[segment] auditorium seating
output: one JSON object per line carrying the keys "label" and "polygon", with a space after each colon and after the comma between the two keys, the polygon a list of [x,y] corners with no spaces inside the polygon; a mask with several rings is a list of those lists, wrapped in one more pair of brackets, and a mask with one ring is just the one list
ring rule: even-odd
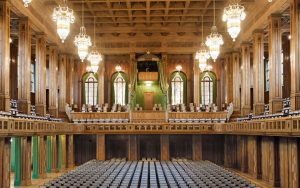
{"label": "auditorium seating", "polygon": [[300,115],[300,111],[291,111],[290,106],[290,98],[284,98],[282,102],[282,111],[280,112],[275,113],[271,114],[269,112],[269,104],[265,104],[265,106],[264,113],[260,115],[249,114],[248,116],[239,118],[236,119],[237,122],[253,120],[258,120],[270,118],[278,118],[282,117],[293,116]]}
{"label": "auditorium seating", "polygon": [[66,187],[75,188],[94,188],[98,187],[125,188],[130,187],[134,188],[140,187],[145,188],[149,187],[153,188],[157,187],[166,188],[175,188],[173,187],[188,188],[198,187],[207,188],[219,188],[223,187],[242,188],[254,188],[257,186],[251,183],[231,172],[208,161],[191,161],[184,159],[174,159],[171,161],[159,161],[153,160],[147,161],[127,161],[124,159],[112,159],[108,161],[100,161],[92,160],[61,176],[41,186],[41,188],[62,188]]}
{"label": "auditorium seating", "polygon": [[5,117],[9,117],[25,119],[40,120],[47,121],[58,122],[62,122],[62,119],[58,118],[50,117],[49,113],[48,115],[47,113],[46,116],[40,116],[36,114],[35,110],[35,106],[33,105],[30,106],[30,109],[31,113],[29,114],[20,113],[18,110],[18,107],[17,100],[11,99],[10,102],[10,112],[0,111],[0,116]]}

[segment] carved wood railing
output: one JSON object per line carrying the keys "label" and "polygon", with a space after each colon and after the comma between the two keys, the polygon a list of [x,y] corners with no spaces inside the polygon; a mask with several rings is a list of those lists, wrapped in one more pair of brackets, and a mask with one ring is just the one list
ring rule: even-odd
{"label": "carved wood railing", "polygon": [[13,135],[11,136],[18,135],[41,135],[46,134],[44,135],[55,134],[75,134],[84,131],[84,127],[80,126],[75,126],[71,124],[62,122],[55,122],[36,120],[23,119],[15,118],[11,118],[1,117],[0,120],[0,135]]}
{"label": "carved wood railing", "polygon": [[172,112],[168,113],[169,120],[170,119],[226,119],[227,115],[227,112],[223,112],[225,111],[221,112]]}
{"label": "carved wood railing", "polygon": [[225,134],[248,135],[258,135],[281,136],[300,136],[300,116],[296,117],[278,118],[241,122],[219,123],[178,123],[156,122],[139,122],[117,123],[86,123],[78,124],[62,122],[55,122],[35,120],[0,117],[0,136],[13,136],[36,135],[67,134]]}
{"label": "carved wood railing", "polygon": [[71,120],[74,121],[78,120],[101,119],[129,119],[129,113],[127,112],[71,112]]}

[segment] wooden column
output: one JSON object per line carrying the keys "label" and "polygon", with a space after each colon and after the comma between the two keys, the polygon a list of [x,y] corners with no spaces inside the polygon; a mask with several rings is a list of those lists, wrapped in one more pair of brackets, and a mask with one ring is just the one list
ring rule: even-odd
{"label": "wooden column", "polygon": [[19,140],[19,147],[17,147],[19,154],[18,156],[16,153],[16,157],[17,156],[15,160],[18,161],[19,165],[20,165],[19,168],[15,168],[18,169],[15,173],[15,179],[17,179],[17,181],[15,181],[15,186],[21,185],[22,186],[27,186],[31,185],[31,137],[20,137]]}
{"label": "wooden column", "polygon": [[10,141],[9,137],[0,137],[0,187],[5,188],[9,188],[10,186],[10,149]]}
{"label": "wooden column", "polygon": [[41,33],[41,34],[36,35],[36,55],[35,76],[35,82],[36,80],[35,87],[35,109],[37,114],[41,116],[45,116],[46,114],[46,38],[45,34]]}
{"label": "wooden column", "polygon": [[99,160],[105,160],[105,135],[103,134],[98,134],[96,140],[96,159]]}
{"label": "wooden column", "polygon": [[242,51],[242,66],[241,70],[242,74],[241,93],[241,112],[243,116],[250,114],[251,110],[251,98],[250,94],[251,82],[251,77],[250,72],[251,74],[250,67],[250,43],[242,43],[242,47],[241,45]]}
{"label": "wooden column", "polygon": [[300,43],[299,45],[300,37],[300,1],[298,0],[290,0],[290,32],[291,36],[290,45],[290,52],[291,74],[291,110],[299,110],[300,108]]}
{"label": "wooden column", "polygon": [[276,146],[274,137],[263,137],[261,146],[262,148],[262,179],[265,181],[269,182],[271,186],[277,186],[278,184],[276,170],[276,163],[278,163],[278,158],[277,160],[278,154],[278,152],[275,147]]}
{"label": "wooden column", "polygon": [[170,160],[169,144],[169,135],[161,135],[160,138],[160,146],[161,154],[160,158],[162,158],[159,160],[163,161],[167,161]]}
{"label": "wooden column", "polygon": [[258,115],[264,112],[264,81],[263,83],[265,71],[264,70],[264,31],[262,30],[257,30],[253,32],[253,110],[255,115]]}
{"label": "wooden column", "polygon": [[247,136],[237,136],[237,165],[238,169],[239,169],[243,172],[248,172],[248,149],[247,140],[248,142]]}
{"label": "wooden column", "polygon": [[240,91],[241,78],[240,73],[240,56],[239,52],[233,52],[232,55],[232,65],[233,69],[232,76],[233,97],[233,101],[234,111],[240,112],[241,108]]}
{"label": "wooden column", "polygon": [[269,53],[270,81],[269,103],[270,113],[276,113],[282,110],[282,95],[281,74],[281,41],[282,37],[281,36],[281,15],[279,14],[272,14],[269,18]]}
{"label": "wooden column", "polygon": [[66,98],[66,73],[67,59],[66,55],[60,55],[59,64],[59,98],[58,102],[59,102],[58,106],[59,108],[59,112],[65,112]]}
{"label": "wooden column", "polygon": [[68,56],[67,60],[66,77],[67,77],[66,82],[66,103],[70,104],[68,105],[73,105],[74,101],[73,85],[74,79],[74,57],[72,56]]}
{"label": "wooden column", "polygon": [[38,178],[42,178],[42,179],[46,178],[46,137],[44,136],[38,136]]}
{"label": "wooden column", "polygon": [[58,95],[58,83],[57,85],[58,79],[58,55],[57,46],[53,45],[52,44],[49,48],[49,80],[50,78],[49,85],[49,111],[50,115],[54,117],[58,117],[58,99],[57,101]]}
{"label": "wooden column", "polygon": [[60,135],[61,143],[61,169],[60,169],[63,173],[66,170],[67,166],[67,152],[66,135]]}
{"label": "wooden column", "polygon": [[53,135],[52,137],[51,135],[51,172],[58,172],[58,147],[57,149],[58,142],[57,135]]}
{"label": "wooden column", "polygon": [[286,35],[282,37],[282,44],[283,62],[283,81],[282,94],[282,98],[287,98],[291,96],[291,71],[290,54],[290,41],[288,37]]}
{"label": "wooden column", "polygon": [[280,187],[289,188],[294,188],[299,187],[299,178],[298,180],[299,175],[299,171],[298,167],[299,163],[298,158],[298,145],[297,138],[282,138],[281,136],[279,145],[280,161]]}
{"label": "wooden column", "polygon": [[128,138],[129,139],[128,142],[128,160],[131,161],[137,161],[138,159],[138,150],[137,135],[129,135]]}
{"label": "wooden column", "polygon": [[69,169],[73,169],[75,167],[74,160],[74,146],[73,135],[67,135],[67,144],[68,142],[67,147],[67,168]]}
{"label": "wooden column", "polygon": [[18,109],[19,113],[31,114],[30,113],[30,82],[31,84],[30,75],[31,53],[31,25],[28,19],[29,18],[21,18],[19,21],[19,34],[18,43],[19,41],[18,48]]}
{"label": "wooden column", "polygon": [[197,161],[202,160],[202,135],[192,135],[192,160]]}
{"label": "wooden column", "polygon": [[0,56],[0,111],[7,111],[7,113],[10,109],[10,96],[9,94],[10,88],[8,79],[10,78],[10,40],[9,42],[10,36],[10,4],[9,0],[1,0],[0,3]]}
{"label": "wooden column", "polygon": [[237,164],[237,137],[234,135],[225,135],[224,146],[224,166],[228,168],[236,168]]}
{"label": "wooden column", "polygon": [[[105,69],[104,62],[102,62],[99,64],[98,77],[98,102],[99,106],[104,104],[105,103],[104,99],[105,91],[104,93],[105,87],[104,89],[105,83]],[[129,100],[128,102],[130,102]]]}
{"label": "wooden column", "polygon": [[[200,106],[199,105],[201,102],[199,98],[200,98],[200,79],[199,75],[200,77],[199,61],[194,58],[194,64],[193,69],[194,75],[193,73],[194,79],[193,77],[194,87],[194,95],[193,93],[194,97],[194,101],[193,101],[196,106]],[[192,56],[195,57],[195,56],[196,55]]]}
{"label": "wooden column", "polygon": [[248,154],[248,173],[254,177],[254,178],[258,178],[258,162],[257,158],[258,152],[257,144],[257,140],[256,136],[248,136],[248,140],[247,142],[248,148],[247,146]]}
{"label": "wooden column", "polygon": [[233,102],[233,87],[232,80],[233,82],[232,71],[232,57],[230,53],[226,53],[228,54],[225,54],[225,81],[226,89],[225,94],[226,92],[225,98],[225,102],[228,104],[232,102]]}

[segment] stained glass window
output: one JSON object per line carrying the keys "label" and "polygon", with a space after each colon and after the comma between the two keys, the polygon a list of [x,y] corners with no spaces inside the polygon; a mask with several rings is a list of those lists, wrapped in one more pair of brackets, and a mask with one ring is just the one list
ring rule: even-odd
{"label": "stained glass window", "polygon": [[172,105],[183,104],[183,96],[184,98],[183,93],[184,83],[182,77],[181,78],[180,74],[176,74],[174,78],[172,79],[171,84],[172,91],[171,95]]}
{"label": "stained glass window", "polygon": [[115,78],[114,83],[114,90],[115,100],[115,104],[125,105],[125,94],[126,82],[122,76],[120,75],[122,74],[117,74],[119,75]]}
{"label": "stained glass window", "polygon": [[211,77],[206,73],[204,77],[202,78],[201,83],[201,96],[202,96],[201,98],[202,102],[200,102],[204,105],[208,105],[212,103],[213,103],[213,81]]}
{"label": "stained glass window", "polygon": [[94,75],[94,74],[91,73],[88,77],[85,82],[85,90],[86,104],[95,105],[97,104],[97,97],[98,83]]}

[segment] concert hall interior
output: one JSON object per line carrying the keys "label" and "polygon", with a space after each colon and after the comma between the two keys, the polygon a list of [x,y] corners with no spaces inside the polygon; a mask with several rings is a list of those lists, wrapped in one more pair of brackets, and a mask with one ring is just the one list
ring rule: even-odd
{"label": "concert hall interior", "polygon": [[242,188],[271,187],[300,188],[300,0],[0,0],[0,188],[19,187],[63,188],[130,187],[153,188],[197,187],[210,188],[225,187]]}

